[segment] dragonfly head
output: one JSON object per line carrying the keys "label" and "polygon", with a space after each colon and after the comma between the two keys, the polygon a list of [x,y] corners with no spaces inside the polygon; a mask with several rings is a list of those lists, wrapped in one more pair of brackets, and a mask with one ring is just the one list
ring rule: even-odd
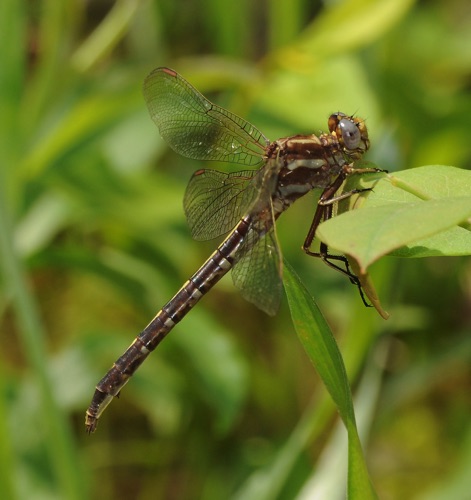
{"label": "dragonfly head", "polygon": [[340,112],[331,115],[328,121],[329,131],[336,137],[344,152],[347,155],[353,159],[359,159],[369,149],[369,142],[367,128],[364,120],[358,117],[350,116]]}

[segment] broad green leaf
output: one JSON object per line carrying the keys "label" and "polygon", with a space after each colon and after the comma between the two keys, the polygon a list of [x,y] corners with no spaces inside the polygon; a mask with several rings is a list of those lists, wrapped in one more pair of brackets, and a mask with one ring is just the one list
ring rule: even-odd
{"label": "broad green leaf", "polygon": [[351,393],[345,368],[342,357],[332,333],[322,314],[302,283],[289,265],[285,261],[284,278],[284,283],[293,322],[295,328],[301,343],[324,383],[335,404],[346,427],[348,435],[348,497],[354,499],[372,499],[377,497],[370,481],[363,454],[356,424]]}
{"label": "broad green leaf", "polygon": [[445,198],[465,196],[471,196],[471,171],[444,165],[429,165],[392,173],[383,179],[384,183],[382,182],[377,186],[368,198],[368,206],[375,206],[388,204],[394,201],[401,202],[409,202],[417,201],[417,198],[424,200],[439,198]]}
{"label": "broad green leaf", "polygon": [[[354,258],[358,261],[361,272],[364,273],[369,265],[382,256],[395,251],[395,255],[415,257],[446,255],[471,255],[471,233],[467,228],[467,220],[471,215],[471,172],[450,167],[430,166],[397,173],[382,178],[374,185],[374,189],[362,200],[361,209],[347,212],[324,223],[318,229],[317,236],[331,247]],[[350,184],[345,190],[351,189]]]}
{"label": "broad green leaf", "polygon": [[[320,239],[341,252],[354,258],[358,261],[363,272],[375,261],[382,256],[408,244],[414,249],[417,245],[422,245],[421,240],[451,228],[471,216],[471,203],[469,197],[460,197],[455,199],[443,200],[433,200],[415,203],[383,205],[378,207],[361,209],[358,213],[350,212],[342,215],[337,224],[322,224],[317,233]],[[460,238],[459,242],[463,243],[460,247],[456,247],[452,255],[471,254],[471,234],[468,230],[468,238]],[[435,247],[432,254],[432,249],[423,249],[431,255],[444,255],[439,248]],[[417,256],[413,250],[408,256]],[[362,218],[357,217],[361,214]]]}

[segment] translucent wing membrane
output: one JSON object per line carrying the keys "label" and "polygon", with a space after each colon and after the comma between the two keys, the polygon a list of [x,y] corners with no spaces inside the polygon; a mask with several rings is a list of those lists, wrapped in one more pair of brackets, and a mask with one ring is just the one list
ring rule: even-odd
{"label": "translucent wing membrane", "polygon": [[232,173],[226,173],[213,170],[199,170],[194,174],[189,183],[184,198],[184,209],[193,238],[197,240],[205,240],[214,238],[230,231],[248,209],[259,191],[252,181],[254,176],[260,171],[255,170]]}
{"label": "translucent wing membrane", "polygon": [[282,292],[281,263],[281,254],[273,228],[260,238],[257,230],[251,229],[244,240],[236,255],[232,275],[235,286],[240,289],[242,296],[248,301],[254,304],[260,309],[270,315],[275,315],[279,307]]}
{"label": "translucent wing membrane", "polygon": [[255,166],[261,162],[269,142],[259,130],[249,123],[236,115],[212,103],[175,72],[167,68],[158,68],[149,74],[144,83],[143,92],[151,117],[158,127],[163,138],[177,153],[190,158],[204,160],[213,160],[243,164],[247,166]]}
{"label": "translucent wing membrane", "polygon": [[235,255],[232,275],[234,283],[245,299],[254,304],[269,315],[275,315],[279,307],[282,291],[282,266],[281,253],[276,236],[275,220],[272,202],[272,195],[275,190],[279,168],[278,163],[268,162],[265,168],[261,169],[258,176],[254,176],[253,184],[257,186],[258,197],[250,209],[250,221],[251,226]]}

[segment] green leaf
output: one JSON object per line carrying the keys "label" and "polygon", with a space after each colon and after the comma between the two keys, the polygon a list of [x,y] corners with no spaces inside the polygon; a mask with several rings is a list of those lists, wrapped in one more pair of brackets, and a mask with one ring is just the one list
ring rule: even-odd
{"label": "green leaf", "polygon": [[[395,173],[379,180],[361,203],[361,209],[347,212],[320,225],[316,235],[329,246],[357,260],[361,271],[365,272],[367,267],[382,256],[395,251],[395,255],[406,257],[419,257],[445,255],[471,255],[471,233],[467,228],[466,221],[471,215],[471,172],[451,167],[439,166],[429,166]],[[345,187],[346,191],[353,189],[351,183]]]}
{"label": "green leaf", "polygon": [[445,165],[429,165],[401,171],[395,172],[382,179],[387,182],[375,188],[371,197],[368,198],[368,203],[371,207],[390,203],[394,201],[401,202],[410,202],[417,201],[417,198],[424,200],[465,196],[471,196],[471,172],[467,170]]}
{"label": "green leaf", "polygon": [[356,424],[351,393],[342,357],[329,326],[315,303],[302,283],[289,265],[285,261],[284,278],[284,283],[294,326],[301,342],[305,350],[320,376],[333,400],[347,429],[348,437],[348,492],[349,498],[368,499],[377,497],[370,481],[363,454]]}

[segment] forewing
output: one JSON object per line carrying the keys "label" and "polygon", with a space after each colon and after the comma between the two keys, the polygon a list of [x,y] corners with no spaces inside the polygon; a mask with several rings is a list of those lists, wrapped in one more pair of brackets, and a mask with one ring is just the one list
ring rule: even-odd
{"label": "forewing", "polygon": [[281,267],[281,255],[274,228],[260,238],[256,230],[251,229],[244,240],[236,255],[232,275],[234,283],[246,300],[254,304],[260,309],[270,315],[274,315],[278,310],[281,299],[282,290]]}
{"label": "forewing", "polygon": [[208,100],[176,72],[167,68],[157,68],[148,75],[144,82],[143,92],[151,117],[158,127],[163,138],[177,153],[190,158],[204,160],[215,160],[242,164],[248,166],[255,166],[261,162],[269,142],[258,129],[238,116],[212,103]]}
{"label": "forewing", "polygon": [[193,239],[204,240],[211,239],[226,233],[234,227],[256,198],[258,189],[252,179],[258,174],[257,170],[226,173],[213,170],[198,170],[192,177],[187,187],[184,199],[184,209]]}

